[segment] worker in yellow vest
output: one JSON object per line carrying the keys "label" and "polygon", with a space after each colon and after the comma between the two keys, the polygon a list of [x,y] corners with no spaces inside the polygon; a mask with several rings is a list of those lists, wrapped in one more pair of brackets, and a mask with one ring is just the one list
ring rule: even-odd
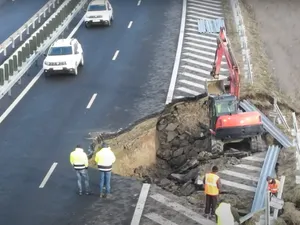
{"label": "worker in yellow vest", "polygon": [[215,216],[215,211],[217,204],[219,194],[221,186],[221,182],[219,177],[216,173],[218,172],[218,168],[217,166],[213,166],[212,168],[212,172],[206,174],[203,180],[203,184],[204,186],[206,199],[204,200],[206,201],[205,208],[205,217],[213,219]]}
{"label": "worker in yellow vest", "polygon": [[84,151],[80,145],[77,145],[75,149],[75,150],[70,153],[70,162],[76,172],[77,178],[77,183],[79,191],[79,195],[82,195],[82,181],[84,181],[85,187],[86,195],[90,195],[89,184],[89,178],[87,168],[88,170],[88,159],[87,155]]}
{"label": "worker in yellow vest", "polygon": [[237,221],[239,225],[240,224],[240,220],[239,222],[240,217],[237,210],[238,209],[233,208],[230,203],[226,203],[222,200],[221,200],[219,205],[215,212],[215,213],[217,217],[217,225],[234,225],[234,222]]}

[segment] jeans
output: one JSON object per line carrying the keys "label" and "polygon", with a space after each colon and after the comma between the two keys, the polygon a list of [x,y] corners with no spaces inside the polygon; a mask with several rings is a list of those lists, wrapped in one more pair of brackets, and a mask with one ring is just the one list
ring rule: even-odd
{"label": "jeans", "polygon": [[82,178],[84,181],[85,187],[85,191],[88,192],[89,192],[89,178],[87,169],[84,169],[80,170],[76,170],[77,180],[77,181],[79,192],[82,192]]}
{"label": "jeans", "polygon": [[111,171],[100,171],[100,194],[104,193],[103,192],[103,187],[105,184],[106,194],[110,194],[111,192],[110,179],[111,181]]}

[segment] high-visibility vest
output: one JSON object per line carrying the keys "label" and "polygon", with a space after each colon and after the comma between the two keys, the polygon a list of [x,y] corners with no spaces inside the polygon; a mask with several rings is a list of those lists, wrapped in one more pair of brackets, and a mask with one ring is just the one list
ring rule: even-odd
{"label": "high-visibility vest", "polygon": [[76,170],[85,169],[87,166],[88,168],[88,158],[85,152],[80,148],[76,148],[72,153],[71,151],[70,158],[70,162]]}
{"label": "high-visibility vest", "polygon": [[217,225],[234,225],[234,218],[231,211],[231,205],[227,203],[222,202],[215,211],[215,213],[217,216]]}
{"label": "high-visibility vest", "polygon": [[278,191],[279,185],[280,187],[280,183],[276,178],[275,180],[275,184],[268,183],[268,188],[271,193],[276,194]]}
{"label": "high-visibility vest", "polygon": [[207,173],[205,176],[205,194],[213,196],[219,195],[219,190],[217,186],[217,182],[219,178],[219,176],[215,174],[211,173]]}
{"label": "high-visibility vest", "polygon": [[113,152],[112,152],[110,147],[106,147],[108,148],[103,148],[98,152],[96,153],[95,160],[98,166],[98,169],[101,171],[107,172],[112,170],[112,164],[115,162],[116,158]]}

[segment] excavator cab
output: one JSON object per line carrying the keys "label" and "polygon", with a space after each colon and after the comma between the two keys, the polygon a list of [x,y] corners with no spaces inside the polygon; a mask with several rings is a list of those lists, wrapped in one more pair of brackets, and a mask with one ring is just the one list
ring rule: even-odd
{"label": "excavator cab", "polygon": [[210,125],[211,131],[212,132],[214,133],[216,127],[216,123],[219,117],[225,115],[233,115],[238,113],[238,102],[236,96],[235,96],[228,94],[225,94],[221,95],[210,95],[208,100],[209,110]]}

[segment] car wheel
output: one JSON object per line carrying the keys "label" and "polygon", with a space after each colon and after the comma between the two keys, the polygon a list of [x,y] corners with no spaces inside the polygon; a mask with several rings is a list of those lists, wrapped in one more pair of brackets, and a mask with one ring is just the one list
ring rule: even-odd
{"label": "car wheel", "polygon": [[111,26],[111,19],[110,19],[107,24],[109,26]]}
{"label": "car wheel", "polygon": [[85,27],[88,28],[90,27],[90,24],[89,23],[85,23]]}
{"label": "car wheel", "polygon": [[49,77],[49,73],[44,72],[44,77]]}
{"label": "car wheel", "polygon": [[114,19],[114,17],[112,13],[111,21],[115,20]]}
{"label": "car wheel", "polygon": [[79,65],[82,66],[84,65],[84,61],[83,54],[81,60],[81,61]]}

